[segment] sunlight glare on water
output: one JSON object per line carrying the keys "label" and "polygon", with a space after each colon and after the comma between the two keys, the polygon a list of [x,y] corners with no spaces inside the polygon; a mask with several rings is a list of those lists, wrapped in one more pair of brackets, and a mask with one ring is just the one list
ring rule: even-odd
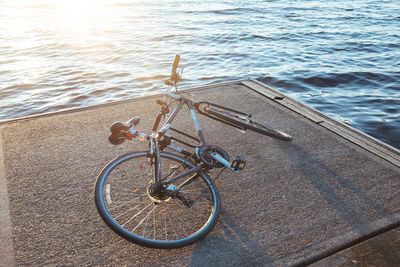
{"label": "sunlight glare on water", "polygon": [[91,105],[156,93],[164,90],[163,82],[168,76],[175,53],[180,55],[185,66],[183,88],[236,79],[254,78],[347,124],[400,148],[400,2],[396,0],[364,0],[354,1],[336,0],[316,1],[312,0],[250,1],[238,1],[125,0],[6,0],[0,2],[0,119],[8,119],[35,114]]}

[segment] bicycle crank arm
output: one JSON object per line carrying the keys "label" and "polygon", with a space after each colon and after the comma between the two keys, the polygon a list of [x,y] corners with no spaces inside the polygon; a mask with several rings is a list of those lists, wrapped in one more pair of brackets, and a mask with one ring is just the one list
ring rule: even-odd
{"label": "bicycle crank arm", "polygon": [[232,161],[232,163],[228,161],[218,154],[214,152],[212,152],[211,155],[211,157],[225,166],[233,172],[236,173],[238,173],[238,171],[243,169],[245,165],[245,161],[243,159],[239,159],[241,160],[241,164],[237,164],[237,160],[236,159]]}

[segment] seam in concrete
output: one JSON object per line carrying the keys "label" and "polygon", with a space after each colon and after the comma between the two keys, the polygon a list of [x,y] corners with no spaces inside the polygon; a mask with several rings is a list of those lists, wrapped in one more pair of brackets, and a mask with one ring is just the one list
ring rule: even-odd
{"label": "seam in concrete", "polygon": [[[400,167],[400,150],[395,148],[349,126],[335,120],[312,108],[283,95],[258,81],[254,80],[243,81],[242,84],[251,89],[280,104],[331,131],[345,139],[359,146],[377,156],[399,167]],[[396,228],[400,226],[400,211],[399,211],[380,219],[372,222],[366,225],[356,229],[352,229],[335,238],[337,246],[325,251],[311,257],[307,257],[307,249],[297,252],[297,256],[293,261],[293,255],[289,258],[278,260],[277,265],[304,266],[320,261],[325,258],[363,242]]]}
{"label": "seam in concrete", "polygon": [[303,255],[307,255],[307,248],[301,249],[303,250],[297,252],[297,256],[293,257],[293,255],[289,258],[279,260],[280,265],[281,264],[293,266],[307,266],[335,254],[361,243],[371,239],[377,236],[394,229],[400,226],[400,211],[399,211],[380,219],[371,222],[366,225],[362,226],[358,228],[354,228],[338,236],[331,238],[329,242],[337,243],[338,245],[327,250],[324,244],[326,242],[322,242],[318,245],[323,251],[316,255],[309,257]]}
{"label": "seam in concrete", "polygon": [[280,104],[320,125],[325,128],[339,135],[343,138],[355,144],[385,160],[399,167],[400,167],[400,150],[397,149],[381,141],[350,126],[337,121],[312,108],[290,98],[281,94],[258,81],[254,80],[242,81],[242,84],[251,89]]}
{"label": "seam in concrete", "polygon": [[7,187],[6,172],[5,168],[3,147],[2,128],[0,128],[0,255],[1,261],[0,266],[16,266],[15,257],[15,251],[12,232],[13,228],[12,227],[11,216],[9,206],[8,192]]}

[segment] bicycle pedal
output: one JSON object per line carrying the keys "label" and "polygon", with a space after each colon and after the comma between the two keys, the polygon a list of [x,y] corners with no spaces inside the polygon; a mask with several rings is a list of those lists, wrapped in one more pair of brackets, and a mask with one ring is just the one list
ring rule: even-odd
{"label": "bicycle pedal", "polygon": [[237,171],[241,170],[245,168],[246,162],[245,158],[242,156],[237,156],[231,160],[230,164],[231,168],[232,168]]}

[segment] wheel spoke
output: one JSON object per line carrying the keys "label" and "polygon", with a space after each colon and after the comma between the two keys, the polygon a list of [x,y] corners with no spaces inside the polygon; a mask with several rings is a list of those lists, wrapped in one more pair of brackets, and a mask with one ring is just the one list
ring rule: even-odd
{"label": "wheel spoke", "polygon": [[153,219],[153,239],[156,239],[156,212],[152,213],[154,214]]}
{"label": "wheel spoke", "polygon": [[134,198],[127,201],[120,202],[119,205],[111,207],[111,208],[108,209],[111,210],[112,210],[122,207],[127,204],[131,203],[136,200],[145,196],[147,194],[142,194],[138,196],[137,196]]}
{"label": "wheel spoke", "polygon": [[132,231],[132,232],[136,232],[135,231],[148,217],[152,212],[156,209],[157,205],[154,205],[154,206],[150,211],[138,224]]}
{"label": "wheel spoke", "polygon": [[[186,164],[187,164],[188,160],[191,156],[187,156],[183,162],[181,162],[179,166],[174,166],[173,171],[171,172],[163,178],[162,177],[162,181],[165,181],[174,174],[178,170]],[[171,165],[170,168],[171,170]],[[184,169],[183,171],[185,171]]]}
{"label": "wheel spoke", "polygon": [[167,226],[166,213],[166,209],[165,207],[163,211],[164,217],[164,228],[165,236],[165,240],[168,240]]}
{"label": "wheel spoke", "polygon": [[[200,179],[194,178],[196,179],[193,183],[192,181],[189,183],[186,182],[188,181],[185,181],[177,187],[180,188],[178,189],[184,188],[188,186],[192,186],[200,183],[201,182]],[[192,176],[191,178],[187,179],[189,180],[193,178]]]}
{"label": "wheel spoke", "polygon": [[[145,187],[143,185],[139,186],[131,185],[126,186],[124,185],[113,185],[113,190],[117,189],[119,190],[131,192],[136,193],[139,191],[137,190],[143,190]],[[135,188],[130,188],[130,187],[134,187]]]}
{"label": "wheel spoke", "polygon": [[[98,210],[109,227],[127,239],[140,244],[153,247],[179,247],[187,244],[189,239],[191,243],[202,237],[212,229],[216,222],[219,209],[219,195],[208,175],[201,171],[197,171],[200,166],[194,165],[191,161],[166,152],[160,152],[160,166],[166,170],[162,173],[169,174],[164,178],[169,179],[177,177],[183,182],[176,192],[180,197],[169,195],[156,189],[147,179],[152,176],[153,168],[140,169],[134,168],[147,160],[147,153],[138,152],[122,156],[106,166],[97,179],[95,192],[96,204]],[[196,168],[196,174],[186,170],[192,170]],[[194,202],[191,208],[186,204]]]}
{"label": "wheel spoke", "polygon": [[150,204],[146,206],[141,210],[133,216],[127,221],[123,224],[120,226],[124,226],[133,219],[139,215],[153,203],[152,201]]}
{"label": "wheel spoke", "polygon": [[188,193],[200,191],[204,191],[204,188],[197,187],[199,188],[187,189],[183,190],[179,190],[179,192],[186,193]]}
{"label": "wheel spoke", "polygon": [[[179,238],[175,230],[174,225],[170,220],[170,222],[171,228],[175,235],[176,239],[180,239]],[[167,228],[166,229],[165,227],[166,239],[167,237]],[[164,214],[168,213],[167,212],[165,208],[165,213]],[[166,228],[167,226],[167,225],[166,223]]]}
{"label": "wheel spoke", "polygon": [[122,216],[123,215],[124,215],[130,211],[135,209],[140,205],[138,205],[134,206],[133,208],[131,208],[126,211],[122,213],[117,216],[114,217],[114,219],[116,219]]}
{"label": "wheel spoke", "polygon": [[[182,228],[183,232],[187,233],[186,232],[183,225],[178,222],[177,223],[177,219],[179,220],[177,216],[175,215],[173,210],[171,210],[171,213],[174,213],[172,214],[172,218],[175,222],[175,225],[178,225],[181,230]],[[177,239],[179,238],[178,236]]]}

